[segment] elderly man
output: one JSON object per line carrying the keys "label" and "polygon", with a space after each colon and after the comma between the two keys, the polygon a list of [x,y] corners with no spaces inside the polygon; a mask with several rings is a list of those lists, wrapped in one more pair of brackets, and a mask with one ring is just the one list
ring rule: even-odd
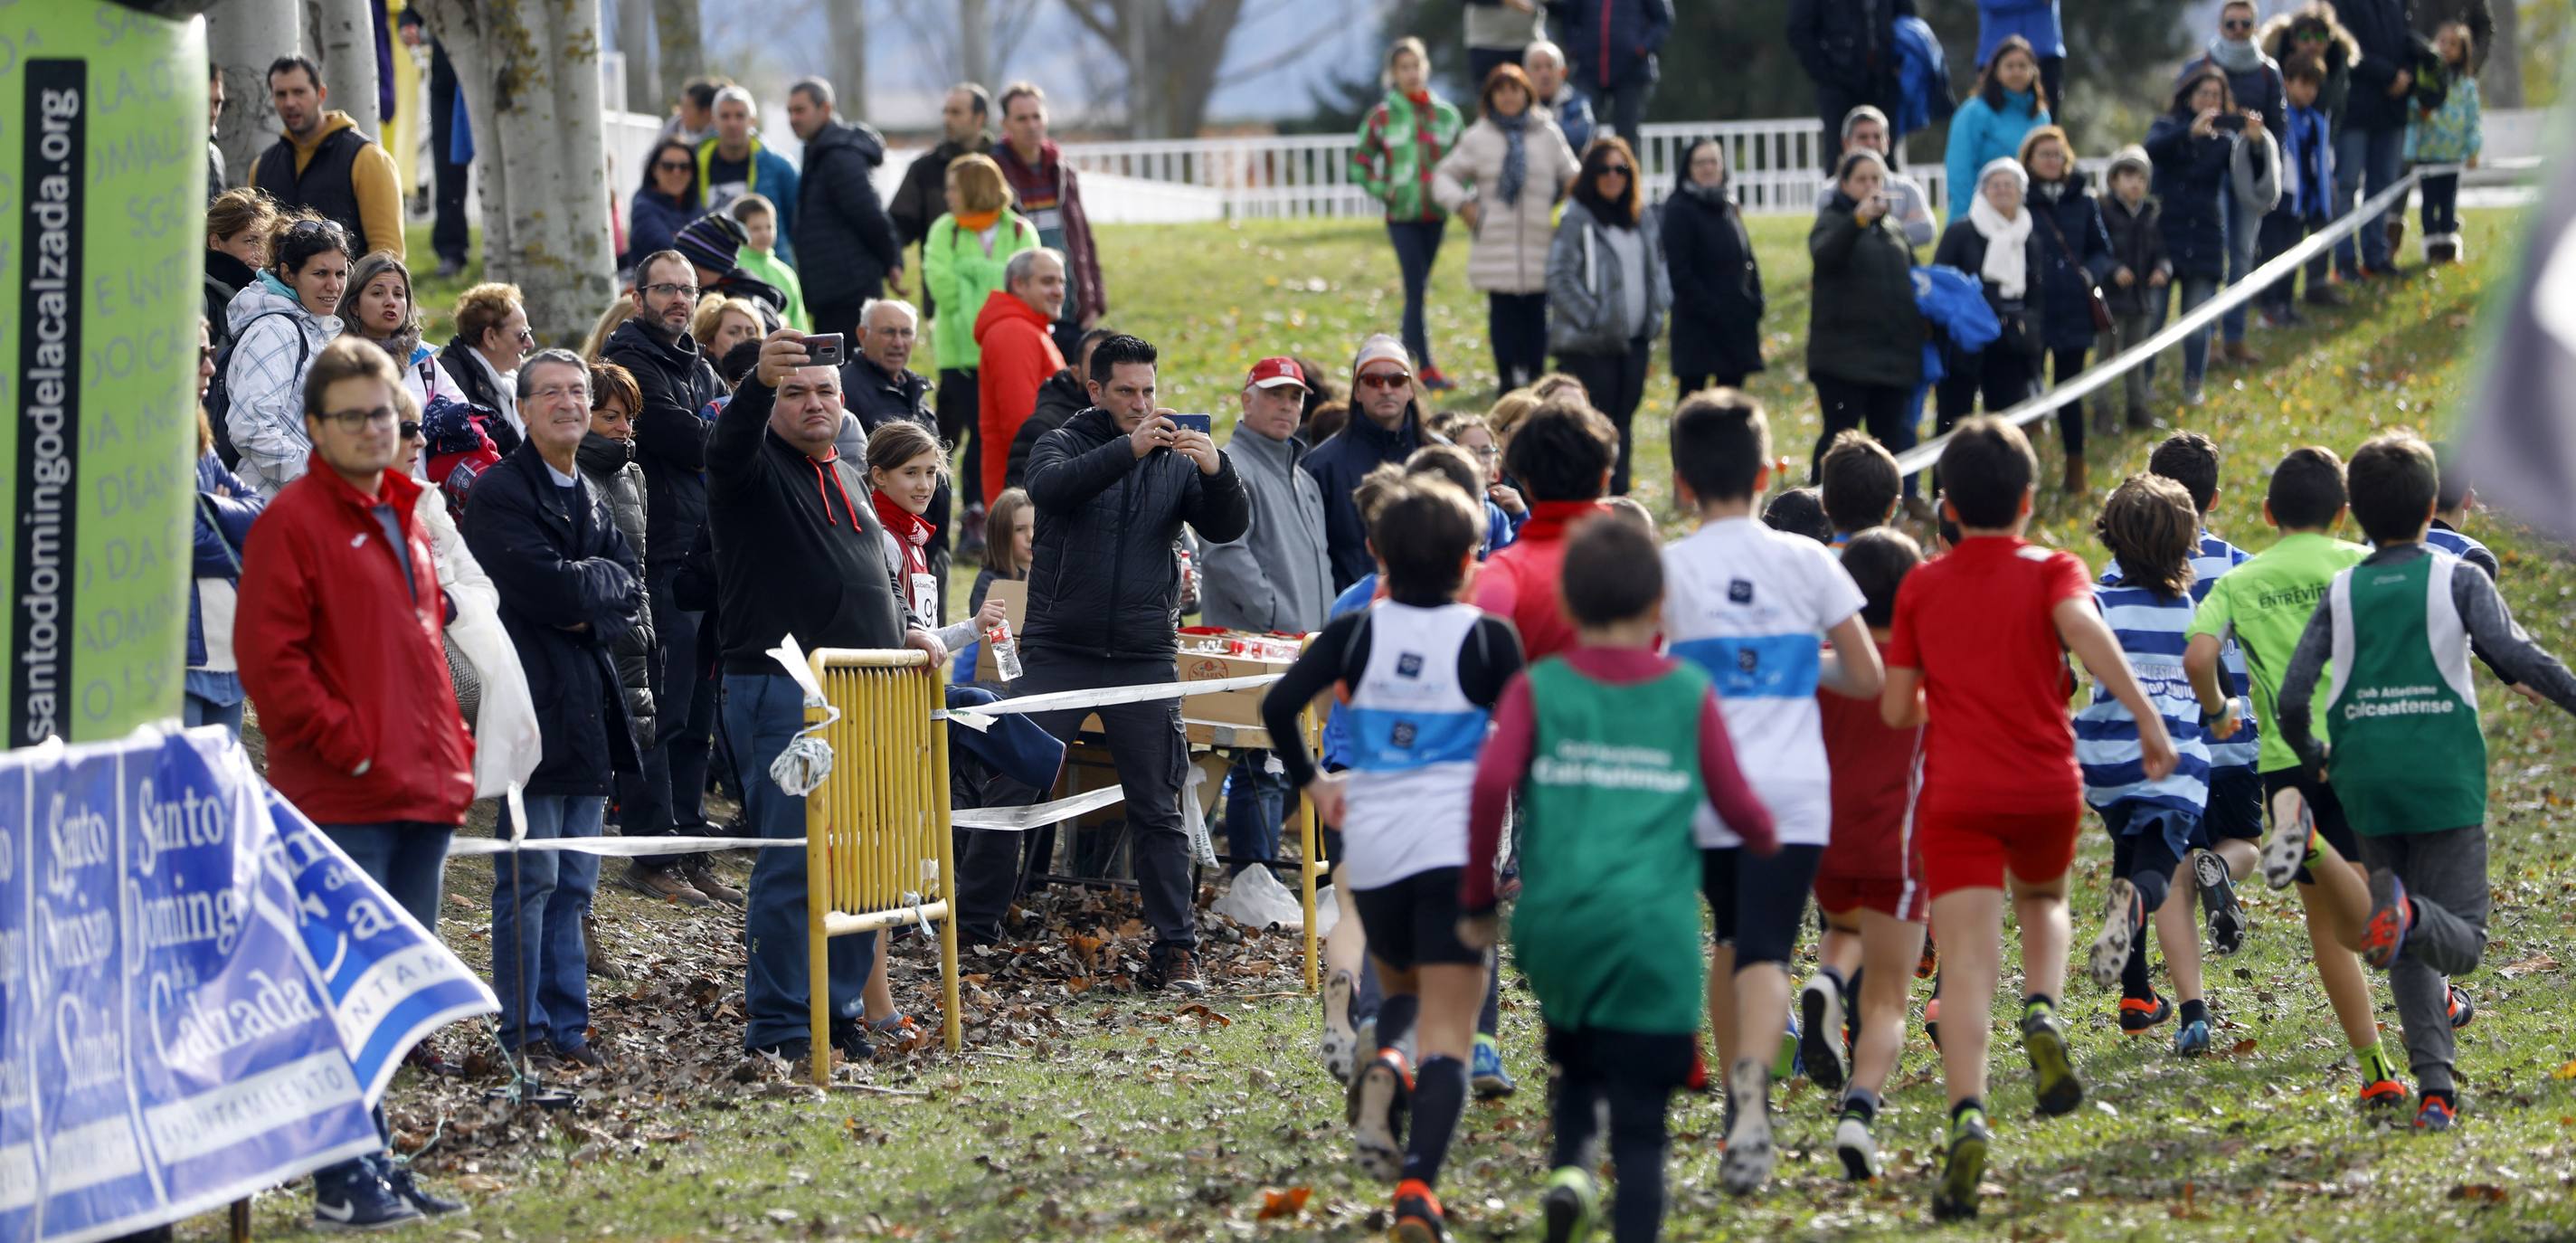
{"label": "elderly man", "polygon": [[[588,366],[570,351],[549,348],[526,360],[516,379],[528,440],[478,479],[462,522],[462,537],[498,591],[501,619],[521,659],[543,739],[543,756],[524,789],[525,837],[535,841],[599,836],[615,774],[637,768],[637,753],[622,687],[613,663],[615,645],[631,630],[643,598],[643,569],[616,524],[606,496],[583,480],[577,458],[591,421]],[[578,851],[529,851],[495,863],[491,944],[495,993],[501,998],[501,1042],[533,1070],[568,1062],[598,1068],[605,1060],[590,1043],[584,920],[595,892],[600,856]]]}
{"label": "elderly man", "polygon": [[[874,187],[871,172],[884,161],[885,140],[872,126],[837,118],[832,84],[820,78],[805,78],[790,88],[788,110],[791,129],[805,145],[795,215],[795,258],[814,330],[855,335],[862,306],[902,279],[902,246]],[[779,233],[785,238],[788,220],[781,215]]]}
{"label": "elderly man", "polygon": [[[1322,630],[1333,597],[1332,576],[1324,536],[1324,499],[1314,477],[1297,468],[1308,449],[1295,435],[1309,388],[1300,366],[1291,358],[1273,356],[1254,365],[1241,392],[1241,413],[1226,449],[1249,495],[1250,526],[1239,540],[1206,543],[1203,550],[1203,621],[1209,625],[1244,630],[1301,634]],[[1285,774],[1273,771],[1267,752],[1249,751],[1239,755],[1227,786],[1226,829],[1236,868],[1275,862],[1288,790]]]}
{"label": "elderly man", "polygon": [[[1023,650],[1025,673],[1013,689],[1024,695],[1174,681],[1180,579],[1172,548],[1186,522],[1203,540],[1232,541],[1246,534],[1250,504],[1241,477],[1205,433],[1181,428],[1155,403],[1157,351],[1141,339],[1122,335],[1103,340],[1092,353],[1089,378],[1094,404],[1039,441],[1030,457],[1028,490],[1037,514]],[[1143,986],[1197,996],[1205,991],[1194,961],[1195,923],[1189,847],[1178,807],[1188,758],[1176,698],[1031,714],[1040,728],[1069,743],[1085,718],[1098,715],[1121,783],[1145,918],[1156,936]]]}
{"label": "elderly man", "polygon": [[778,209],[778,257],[794,265],[798,258],[792,243],[795,233],[800,187],[799,171],[783,156],[765,147],[756,135],[757,104],[743,87],[729,85],[718,90],[713,108],[714,136],[699,144],[696,154],[705,206],[709,214],[719,214],[744,194],[759,193],[771,199]]}
{"label": "elderly man", "polygon": [[1422,422],[1411,360],[1400,340],[1383,332],[1368,337],[1355,358],[1350,419],[1342,429],[1305,456],[1299,466],[1319,484],[1325,507],[1325,532],[1336,594],[1375,570],[1375,564],[1353,494],[1361,479],[1380,464],[1401,463],[1430,440]]}
{"label": "elderly man", "polygon": [[[933,634],[907,626],[886,567],[883,530],[869,504],[863,464],[841,458],[835,443],[845,415],[837,371],[811,364],[803,335],[784,329],[766,339],[758,365],[718,416],[707,453],[709,511],[722,617],[725,728],[745,784],[748,819],[763,838],[795,838],[805,833],[804,800],[777,787],[769,768],[803,725],[803,691],[767,652],[791,634],[806,649],[916,647],[940,661],[946,654]],[[834,1048],[852,1060],[869,1057],[871,1048],[859,1015],[875,952],[873,932],[832,940],[827,981],[808,980],[806,933],[806,861],[802,850],[763,850],[752,874],[747,920],[746,1047],[789,1059],[830,1055],[808,1047],[808,989],[828,989]]]}
{"label": "elderly man", "polygon": [[[869,302],[861,313],[855,354],[842,369],[841,380],[846,413],[836,442],[841,456],[857,463],[864,460],[867,437],[889,422],[908,419],[935,433],[938,425],[930,404],[928,379],[907,369],[918,338],[919,314],[908,302],[898,299],[880,299]],[[927,551],[931,573],[938,580],[943,621],[951,560],[953,513],[950,481],[941,479],[926,515],[933,527]]]}
{"label": "elderly man", "polygon": [[1522,64],[1537,97],[1535,110],[1555,121],[1571,149],[1580,155],[1590,143],[1595,131],[1595,121],[1590,102],[1567,81],[1567,70],[1564,51],[1554,42],[1543,39],[1530,44],[1523,55]]}
{"label": "elderly man", "polygon": [[1005,287],[989,295],[975,322],[974,335],[981,354],[978,409],[979,460],[969,464],[980,471],[983,497],[995,497],[1006,487],[1007,449],[1035,406],[1041,387],[1066,365],[1052,333],[1066,302],[1067,269],[1061,253],[1044,247],[1012,255],[1005,269]]}

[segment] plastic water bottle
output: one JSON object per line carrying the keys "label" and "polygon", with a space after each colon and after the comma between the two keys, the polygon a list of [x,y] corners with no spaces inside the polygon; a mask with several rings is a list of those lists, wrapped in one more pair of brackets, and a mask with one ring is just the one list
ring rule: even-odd
{"label": "plastic water bottle", "polygon": [[1006,618],[996,627],[986,632],[986,639],[991,644],[997,673],[1006,682],[1015,681],[1023,674],[1015,637]]}

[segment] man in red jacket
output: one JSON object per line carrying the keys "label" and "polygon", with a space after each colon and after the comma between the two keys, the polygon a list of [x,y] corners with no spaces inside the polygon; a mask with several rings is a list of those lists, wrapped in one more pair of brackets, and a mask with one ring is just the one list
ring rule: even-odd
{"label": "man in red jacket", "polygon": [[1062,254],[1042,247],[1013,255],[1005,269],[1005,288],[989,295],[977,318],[973,334],[981,353],[978,415],[980,444],[989,446],[980,465],[984,497],[997,497],[1005,489],[1008,460],[1001,448],[1012,444],[1021,426],[1033,411],[1042,385],[1066,366],[1050,331],[1066,300],[1066,269]]}
{"label": "man in red jacket", "polygon": [[[473,798],[472,749],[455,700],[441,634],[453,610],[440,587],[427,529],[414,519],[421,486],[391,467],[397,451],[396,371],[383,349],[346,335],[315,354],[304,387],[304,431],[312,445],[312,465],[272,500],[246,541],[235,634],[238,669],[267,745],[268,781],[433,936],[448,844]],[[317,1226],[377,1226],[464,1207],[423,1190],[380,1151],[315,1173]]]}

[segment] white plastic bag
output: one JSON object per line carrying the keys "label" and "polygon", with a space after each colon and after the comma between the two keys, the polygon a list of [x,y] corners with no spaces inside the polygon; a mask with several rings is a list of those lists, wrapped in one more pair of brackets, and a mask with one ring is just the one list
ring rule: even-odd
{"label": "white plastic bag", "polygon": [[1302,908],[1295,893],[1291,891],[1266,867],[1254,866],[1245,869],[1211,905],[1210,910],[1251,928],[1277,927],[1290,930],[1303,928]]}

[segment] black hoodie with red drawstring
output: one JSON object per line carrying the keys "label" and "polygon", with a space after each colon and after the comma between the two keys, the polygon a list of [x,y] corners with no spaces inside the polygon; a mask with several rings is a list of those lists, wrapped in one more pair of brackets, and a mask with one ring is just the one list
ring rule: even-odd
{"label": "black hoodie with red drawstring", "polygon": [[886,567],[882,534],[859,463],[838,459],[818,461],[768,430],[776,392],[755,375],[747,376],[717,419],[707,451],[708,525],[713,537],[719,589],[718,611],[724,673],[765,674],[785,672],[765,652],[791,633],[808,653],[820,648],[890,649],[902,645],[906,627]]}

